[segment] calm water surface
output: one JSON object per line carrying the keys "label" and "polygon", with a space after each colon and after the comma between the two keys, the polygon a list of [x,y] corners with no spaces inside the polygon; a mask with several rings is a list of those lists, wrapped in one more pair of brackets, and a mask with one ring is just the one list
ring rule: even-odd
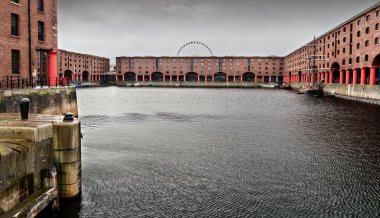
{"label": "calm water surface", "polygon": [[77,211],[62,209],[61,217],[259,217],[380,217],[380,107],[330,98],[320,98],[295,94],[289,91],[240,89],[187,89],[113,88],[84,89],[78,90],[79,108],[84,137],[82,145],[83,189],[82,200]]}

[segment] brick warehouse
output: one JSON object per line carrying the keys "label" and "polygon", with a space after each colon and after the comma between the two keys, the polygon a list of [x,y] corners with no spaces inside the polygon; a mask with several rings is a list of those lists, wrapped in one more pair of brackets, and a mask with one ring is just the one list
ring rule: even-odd
{"label": "brick warehouse", "polygon": [[[109,59],[98,57],[91,55],[75,53],[61,50],[58,50],[58,39],[57,4],[57,0],[6,0],[0,2],[0,19],[1,23],[0,32],[0,57],[2,61],[0,63],[0,82],[11,76],[23,79],[27,79],[30,84],[33,80],[40,79],[49,80],[49,85],[55,85],[58,77],[64,77],[66,70],[66,79],[73,80],[80,80],[86,76],[87,71],[89,79],[98,80],[100,76],[99,75],[108,71],[107,66]],[[69,79],[69,72],[73,71],[71,79]],[[68,62],[65,61],[66,58],[60,58],[67,55]]]}
{"label": "brick warehouse", "polygon": [[[379,69],[380,63],[379,29],[380,13],[380,3],[377,4],[350,19],[300,48],[288,55],[284,58],[286,75],[284,79],[287,82],[311,82],[324,79],[328,83],[353,84],[361,84],[380,85],[380,75]],[[308,61],[308,57],[316,57],[315,64],[310,65],[310,61]],[[309,66],[315,66],[317,69],[317,74],[313,76],[311,73],[313,68]]]}
{"label": "brick warehouse", "polygon": [[57,41],[57,0],[46,1],[40,0],[7,0],[0,2],[0,18],[1,22],[0,37],[0,54],[1,58],[0,67],[2,80],[8,75],[20,76],[22,78],[29,79],[33,76],[37,76],[38,72],[42,67],[38,61],[38,57],[49,58],[49,64],[43,71],[47,71],[47,67],[51,72],[56,67]]}
{"label": "brick warehouse", "polygon": [[100,76],[105,73],[109,71],[110,67],[110,61],[108,58],[100,57],[92,55],[78,53],[62,50],[59,51],[58,58],[58,73],[59,77],[63,77],[68,81],[100,81]]}
{"label": "brick warehouse", "polygon": [[278,81],[293,82],[312,82],[324,80],[328,83],[363,84],[380,84],[380,75],[379,68],[380,64],[379,29],[379,23],[380,17],[379,12],[380,2],[312,41],[284,57],[116,57],[116,63],[117,75],[115,80],[138,81],[235,81],[243,81],[272,82]]}
{"label": "brick warehouse", "polygon": [[268,82],[273,82],[282,81],[283,75],[283,58],[277,57],[116,57],[117,75],[117,80],[136,81],[214,81],[218,82],[235,81],[258,81],[258,79]]}

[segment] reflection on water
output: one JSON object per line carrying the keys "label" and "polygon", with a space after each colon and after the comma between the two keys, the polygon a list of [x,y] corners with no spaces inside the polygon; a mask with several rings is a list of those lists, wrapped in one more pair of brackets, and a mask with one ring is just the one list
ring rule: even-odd
{"label": "reflection on water", "polygon": [[276,217],[299,216],[351,216],[374,217],[380,215],[380,136],[379,107],[336,99],[297,95],[291,92],[274,90],[214,89],[194,89],[116,88],[110,88],[78,90],[79,106],[84,137],[82,153],[83,159],[83,191],[80,207],[63,208],[59,217],[190,217],[265,216]]}

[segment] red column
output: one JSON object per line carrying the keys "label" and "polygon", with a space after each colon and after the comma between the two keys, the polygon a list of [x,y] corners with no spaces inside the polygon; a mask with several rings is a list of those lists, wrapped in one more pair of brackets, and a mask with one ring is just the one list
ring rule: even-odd
{"label": "red column", "polygon": [[321,74],[322,73],[318,72],[317,77],[317,82],[320,82],[321,80]]}
{"label": "red column", "polygon": [[350,84],[351,81],[350,80],[351,74],[349,69],[347,70],[346,71],[346,83],[347,85]]}
{"label": "red column", "polygon": [[145,83],[145,75],[141,75],[143,76],[143,80]]}
{"label": "red column", "polygon": [[366,68],[362,68],[361,71],[361,85],[365,85],[366,83]]}
{"label": "red column", "polygon": [[331,84],[333,83],[333,71],[330,71],[330,76],[328,77],[330,85]]}
{"label": "red column", "polygon": [[377,67],[373,66],[372,66],[370,70],[370,85],[376,85],[376,71]]}
{"label": "red column", "polygon": [[125,81],[125,75],[123,73],[122,77],[122,81]]}
{"label": "red column", "polygon": [[358,81],[358,73],[356,68],[354,69],[353,70],[353,85],[356,85]]}
{"label": "red column", "polygon": [[226,82],[230,81],[229,80],[227,73],[226,76]]}
{"label": "red column", "polygon": [[49,86],[55,86],[57,85],[57,81],[56,78],[58,77],[57,70],[58,70],[57,63],[57,54],[60,52],[55,50],[51,50],[47,52],[48,56],[48,73],[47,71],[48,77],[48,82]]}
{"label": "red column", "polygon": [[214,82],[214,74],[212,74],[212,82]]}
{"label": "red column", "polygon": [[338,83],[343,84],[344,82],[344,71],[342,68],[340,71],[340,76],[339,80],[340,82]]}
{"label": "red column", "polygon": [[257,82],[258,78],[257,74],[255,74],[255,82]]}
{"label": "red column", "polygon": [[200,82],[200,74],[198,74],[198,82]]}
{"label": "red column", "polygon": [[240,78],[240,82],[243,82],[243,75],[241,75]]}
{"label": "red column", "polygon": [[152,81],[152,75],[150,73],[149,77],[149,81]]}
{"label": "red column", "polygon": [[205,73],[205,82],[207,82],[208,75]]}

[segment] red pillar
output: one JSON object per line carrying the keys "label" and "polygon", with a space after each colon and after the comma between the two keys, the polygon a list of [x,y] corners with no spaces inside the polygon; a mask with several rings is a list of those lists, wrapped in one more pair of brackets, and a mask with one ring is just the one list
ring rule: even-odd
{"label": "red pillar", "polygon": [[330,71],[330,76],[328,77],[329,79],[329,83],[332,84],[333,82],[333,71]]}
{"label": "red pillar", "polygon": [[57,63],[57,54],[60,52],[56,50],[51,50],[47,52],[48,56],[48,73],[47,71],[48,77],[48,82],[49,86],[55,86],[57,85],[57,81],[56,78],[58,77],[57,70],[58,70]]}
{"label": "red pillar", "polygon": [[143,80],[145,83],[145,75],[141,75],[143,76]]}
{"label": "red pillar", "polygon": [[198,80],[196,81],[200,82],[200,74],[198,74]]}
{"label": "red pillar", "polygon": [[149,81],[152,81],[152,75],[150,73],[149,77]]}
{"label": "red pillar", "polygon": [[370,68],[370,85],[376,85],[376,71],[377,67],[373,66]]}
{"label": "red pillar", "polygon": [[366,83],[366,68],[362,68],[361,71],[361,85],[365,85]]}
{"label": "red pillar", "polygon": [[214,82],[214,74],[212,74],[212,82]]}
{"label": "red pillar", "polygon": [[255,82],[257,82],[258,78],[257,74],[255,74]]}
{"label": "red pillar", "polygon": [[339,83],[342,84],[344,83],[344,71],[342,68],[340,71],[340,76]]}
{"label": "red pillar", "polygon": [[350,84],[351,80],[350,82],[351,73],[349,69],[347,70],[346,71],[346,83],[347,85]]}
{"label": "red pillar", "polygon": [[353,70],[353,85],[356,85],[358,81],[358,73],[356,68],[354,69]]}
{"label": "red pillar", "polygon": [[208,76],[205,72],[204,78],[205,76],[205,82],[207,82]]}
{"label": "red pillar", "polygon": [[321,74],[322,73],[318,72],[317,77],[317,82],[320,82],[321,80]]}

